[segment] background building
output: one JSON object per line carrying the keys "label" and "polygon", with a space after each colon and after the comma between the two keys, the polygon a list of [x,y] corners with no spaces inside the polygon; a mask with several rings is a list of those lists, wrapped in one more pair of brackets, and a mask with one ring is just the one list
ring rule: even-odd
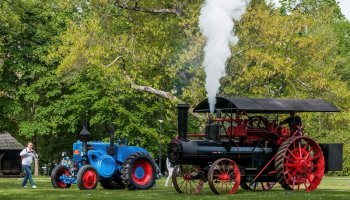
{"label": "background building", "polygon": [[21,167],[21,159],[19,153],[20,155],[21,150],[25,148],[22,144],[21,144],[7,132],[3,132],[5,133],[0,133],[0,177],[16,177],[23,176],[23,173]]}

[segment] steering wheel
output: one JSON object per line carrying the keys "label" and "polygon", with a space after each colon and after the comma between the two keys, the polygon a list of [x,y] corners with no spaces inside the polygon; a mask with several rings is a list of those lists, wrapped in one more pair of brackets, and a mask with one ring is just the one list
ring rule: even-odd
{"label": "steering wheel", "polygon": [[252,116],[250,117],[249,118],[249,128],[252,128],[263,129],[267,130],[268,123],[269,123],[267,119],[265,117],[259,116]]}

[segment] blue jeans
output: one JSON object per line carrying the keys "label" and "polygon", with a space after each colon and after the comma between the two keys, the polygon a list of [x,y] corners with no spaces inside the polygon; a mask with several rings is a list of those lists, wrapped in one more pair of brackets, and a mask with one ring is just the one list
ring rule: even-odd
{"label": "blue jeans", "polygon": [[29,181],[31,185],[31,186],[35,185],[33,180],[32,177],[31,170],[31,166],[26,165],[22,165],[22,167],[25,173],[25,175],[24,179],[22,183],[22,187],[23,187],[27,184],[28,178],[29,180]]}

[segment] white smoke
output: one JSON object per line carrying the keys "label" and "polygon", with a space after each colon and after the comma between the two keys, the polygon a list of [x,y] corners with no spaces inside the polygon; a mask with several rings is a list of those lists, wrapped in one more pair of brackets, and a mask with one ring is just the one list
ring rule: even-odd
{"label": "white smoke", "polygon": [[206,0],[201,10],[199,20],[199,26],[203,35],[207,38],[207,42],[204,48],[205,57],[204,60],[204,66],[206,74],[206,89],[211,113],[213,113],[216,102],[216,97],[220,84],[219,79],[225,75],[225,65],[227,60],[231,55],[230,44],[237,44],[238,39],[234,34],[234,20],[238,22],[248,6],[250,0]]}

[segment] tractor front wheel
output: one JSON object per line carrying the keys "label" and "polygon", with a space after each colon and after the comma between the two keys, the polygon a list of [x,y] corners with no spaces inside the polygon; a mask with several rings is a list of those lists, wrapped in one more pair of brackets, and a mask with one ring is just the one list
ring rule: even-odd
{"label": "tractor front wheel", "polygon": [[140,189],[148,189],[152,187],[155,183],[156,177],[156,165],[153,159],[147,154],[142,152],[138,152],[130,155],[122,166],[121,173],[122,180],[124,184],[129,190]]}
{"label": "tractor front wheel", "polygon": [[93,166],[89,165],[85,165],[78,171],[77,178],[77,184],[80,190],[85,190],[94,189],[97,187],[98,181],[98,175],[96,170]]}
{"label": "tractor front wheel", "polygon": [[60,178],[63,174],[65,176],[69,176],[71,175],[68,167],[67,167],[63,165],[57,165],[53,170],[51,174],[51,182],[53,187],[55,188],[59,188],[63,189],[68,188],[72,185],[71,184],[67,184],[63,182]]}

